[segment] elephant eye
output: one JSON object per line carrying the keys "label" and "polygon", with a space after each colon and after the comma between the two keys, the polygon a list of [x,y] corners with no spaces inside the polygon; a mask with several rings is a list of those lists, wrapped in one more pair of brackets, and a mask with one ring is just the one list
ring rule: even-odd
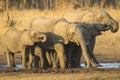
{"label": "elephant eye", "polygon": [[75,35],[75,32],[72,32],[72,35]]}

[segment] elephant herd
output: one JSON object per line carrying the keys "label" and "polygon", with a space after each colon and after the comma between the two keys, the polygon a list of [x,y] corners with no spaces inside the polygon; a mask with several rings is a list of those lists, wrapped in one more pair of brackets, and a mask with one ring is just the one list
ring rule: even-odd
{"label": "elephant herd", "polygon": [[[111,17],[105,10],[99,10],[97,11],[90,11],[84,12],[79,13],[74,11],[65,11],[61,16],[61,18],[51,18],[39,17],[35,18],[30,21],[28,26],[22,31],[17,29],[13,27],[5,26],[1,28],[0,29],[0,38],[1,44],[3,47],[2,52],[6,54],[7,60],[7,67],[14,67],[15,65],[14,54],[17,53],[21,53],[22,61],[22,67],[23,69],[28,68],[26,69],[37,68],[58,68],[62,69],[69,68],[79,68],[80,66],[80,61],[82,54],[84,58],[86,63],[86,67],[89,68],[92,66],[100,66],[100,65],[94,55],[93,52],[95,44],[95,40],[96,36],[101,35],[103,31],[105,31],[109,30],[113,33],[117,32],[119,28],[118,22]],[[76,15],[78,16],[73,16]],[[75,18],[70,18],[73,17]]]}

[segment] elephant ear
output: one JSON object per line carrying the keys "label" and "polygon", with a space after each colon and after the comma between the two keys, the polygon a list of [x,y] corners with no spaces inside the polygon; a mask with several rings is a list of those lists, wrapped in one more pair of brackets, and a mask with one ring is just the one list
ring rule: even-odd
{"label": "elephant ear", "polygon": [[95,12],[90,12],[88,13],[81,18],[81,21],[87,23],[91,23],[95,22],[96,18],[96,16]]}
{"label": "elephant ear", "polygon": [[107,24],[105,23],[109,23],[108,22],[112,17],[104,10],[100,10],[96,12],[96,16],[97,20],[96,18],[97,22]]}
{"label": "elephant ear", "polygon": [[[19,36],[19,47],[20,45],[34,45],[34,43],[31,37],[30,37],[29,32],[28,30],[23,30],[23,32],[21,32],[21,35]],[[20,48],[20,47],[19,48]]]}
{"label": "elephant ear", "polygon": [[54,29],[53,30],[54,34],[55,34],[59,37],[59,41],[60,41],[65,44],[68,44],[69,40],[68,39],[68,32],[67,28],[68,30],[67,26],[68,28],[68,23],[65,21],[63,21],[59,20],[55,25]]}
{"label": "elephant ear", "polygon": [[8,12],[7,15],[7,21],[6,22],[7,26],[12,27],[16,24],[16,20],[15,20],[14,16],[10,16]]}
{"label": "elephant ear", "polygon": [[69,24],[69,28],[68,31],[69,29],[68,35],[68,39],[73,42],[76,42],[77,45],[79,45],[77,38],[79,34],[78,31],[79,33],[79,29],[76,24]]}
{"label": "elephant ear", "polygon": [[96,14],[96,19],[98,22],[102,22],[103,18],[104,20],[104,15],[99,12],[96,12],[97,16]]}
{"label": "elephant ear", "polygon": [[75,33],[75,29],[74,24],[69,24],[68,31],[68,38],[71,40]]}
{"label": "elephant ear", "polygon": [[37,31],[29,31],[29,35],[30,37],[33,41],[34,42],[45,42],[46,40],[46,35]]}

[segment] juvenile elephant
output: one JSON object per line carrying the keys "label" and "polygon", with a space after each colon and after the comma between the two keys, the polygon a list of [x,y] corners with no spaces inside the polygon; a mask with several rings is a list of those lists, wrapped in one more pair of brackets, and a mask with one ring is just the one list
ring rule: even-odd
{"label": "juvenile elephant", "polygon": [[[20,52],[22,56],[22,68],[25,68],[26,66],[25,59],[26,55],[25,50],[28,46],[31,46],[35,44],[33,43],[44,41],[45,34],[44,36],[44,34],[37,31],[31,31],[33,30],[27,31],[29,30],[20,31],[13,28],[9,28],[5,33],[3,37],[1,38],[2,40],[2,42],[5,47],[5,51],[7,58],[7,66],[10,67],[15,66],[14,61],[14,53],[18,53]],[[3,28],[4,30],[4,27]]]}
{"label": "juvenile elephant", "polygon": [[[118,31],[119,27],[118,22],[109,15],[109,13],[108,13],[104,10],[100,10],[96,11],[87,11],[83,12],[71,11],[65,11],[62,15],[62,17],[66,19],[71,22],[82,22],[96,24],[106,24],[110,26],[112,26],[108,29],[113,33],[114,33]],[[94,55],[93,52],[95,44],[95,39],[97,35],[96,36],[86,35],[86,37],[91,37],[91,40],[89,40],[88,48],[91,54],[90,55],[92,58],[93,56],[93,59],[96,63],[96,65],[97,63],[99,67],[99,64]],[[83,33],[87,32],[89,32],[89,30],[85,29],[87,30]],[[78,51],[76,48],[74,51]],[[91,32],[94,30],[90,29]],[[90,33],[86,33],[88,34]],[[88,27],[89,29],[89,26]]]}
{"label": "juvenile elephant", "polygon": [[37,31],[46,33],[47,35],[50,39],[47,40],[49,41],[46,41],[47,46],[46,47],[44,43],[43,47],[45,48],[47,47],[49,49],[55,49],[56,52],[60,63],[60,68],[63,69],[65,68],[65,57],[64,44],[68,44],[70,41],[75,43],[81,47],[83,55],[84,56],[87,63],[87,67],[90,67],[90,63],[93,63],[91,64],[95,65],[93,61],[90,59],[89,52],[88,52],[84,37],[83,36],[81,30],[79,30],[79,27],[78,29],[77,24],[73,23],[71,23],[62,18],[36,18],[32,20],[31,19],[30,28],[33,30],[37,30]]}
{"label": "juvenile elephant", "polygon": [[[32,67],[37,68],[44,68],[44,63],[43,54],[43,50],[44,49],[40,48],[40,46],[35,45],[33,46],[28,47],[27,51],[29,51],[27,57],[28,55],[27,59],[28,59],[27,63],[28,61],[27,65],[28,69],[31,69]],[[33,63],[34,66],[32,66]],[[37,44],[39,44],[38,42]]]}

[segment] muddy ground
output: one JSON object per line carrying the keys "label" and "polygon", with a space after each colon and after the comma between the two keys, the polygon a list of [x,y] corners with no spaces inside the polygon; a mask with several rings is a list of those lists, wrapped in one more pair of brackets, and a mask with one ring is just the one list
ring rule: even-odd
{"label": "muddy ground", "polygon": [[55,70],[28,70],[30,71],[26,70],[18,70],[16,71],[12,70],[0,71],[0,80],[120,80],[120,68],[116,69],[113,68],[109,69],[97,69],[94,68],[90,69],[66,69],[65,71]]}
{"label": "muddy ground", "polygon": [[[15,70],[10,68],[6,68],[5,70],[0,69],[0,80],[120,80],[120,68],[101,68],[103,69],[96,68],[92,68],[88,69],[84,68],[68,69],[64,70],[65,71],[58,70],[54,70],[50,69],[44,70],[38,69],[40,70]],[[111,56],[111,54],[107,55],[109,54],[95,54],[95,55],[99,62],[110,62],[114,63],[115,62],[119,62],[119,58],[120,58],[119,54],[115,56]],[[0,65],[5,64],[6,64],[6,59],[5,55],[1,55],[0,58]],[[16,63],[20,63],[21,65],[20,55],[16,55],[15,57]],[[82,57],[82,62],[84,62],[84,60]]]}

